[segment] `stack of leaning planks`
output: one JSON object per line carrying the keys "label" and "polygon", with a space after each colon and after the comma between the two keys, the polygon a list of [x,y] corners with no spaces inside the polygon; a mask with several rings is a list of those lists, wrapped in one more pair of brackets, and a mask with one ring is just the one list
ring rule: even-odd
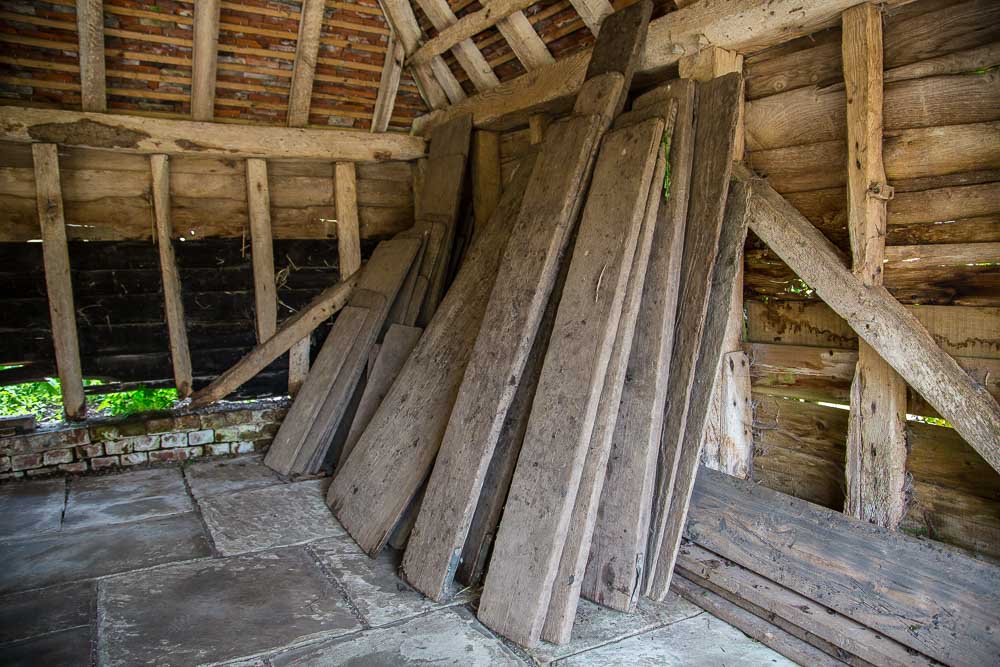
{"label": "stack of leaning planks", "polygon": [[[431,237],[418,268],[408,307],[391,306],[390,293],[403,276],[382,290],[381,308],[417,316],[389,323],[361,391],[326,500],[340,523],[372,558],[388,544],[405,550],[400,574],[413,586],[435,600],[447,599],[463,586],[483,585],[478,614],[482,623],[523,646],[569,640],[580,597],[632,613],[642,593],[662,600],[668,589],[693,484],[746,229],[747,188],[730,178],[743,80],[735,73],[704,83],[674,80],[634,99],[624,112],[632,74],[642,54],[652,4],[646,0],[614,14],[604,22],[572,112],[547,128],[542,142],[519,165],[489,221],[476,232],[448,290],[444,267],[434,259],[455,243],[455,222],[438,226],[435,207],[444,184],[427,179],[418,198],[418,219]],[[332,380],[347,362],[325,371],[318,361],[267,459],[278,471],[314,472],[352,397]],[[374,307],[369,302],[349,305],[340,316],[352,326],[337,338],[373,341],[380,335],[362,327]],[[356,295],[386,273],[372,257],[359,278]],[[430,157],[460,131],[451,123],[432,137]],[[449,202],[461,196],[448,189]]]}

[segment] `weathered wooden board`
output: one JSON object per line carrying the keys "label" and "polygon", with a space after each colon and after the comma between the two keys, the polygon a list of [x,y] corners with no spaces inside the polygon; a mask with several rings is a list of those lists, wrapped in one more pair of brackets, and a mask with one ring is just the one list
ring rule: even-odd
{"label": "weathered wooden board", "polygon": [[1000,605],[1000,568],[941,546],[874,526],[705,468],[699,471],[686,532],[694,542],[773,581],[946,664],[993,665],[1000,650],[996,619]]}
{"label": "weathered wooden board", "polygon": [[511,229],[506,222],[518,210],[533,167],[529,157],[504,193],[489,225],[477,237],[463,266],[417,345],[329,489],[327,501],[346,530],[370,556],[381,550],[397,522],[424,482],[436,455],[468,360]]}
{"label": "weathered wooden board", "polygon": [[344,464],[380,404],[386,395],[423,332],[421,328],[407,326],[393,323],[388,329],[380,346],[374,363],[368,372],[365,388],[353,420],[350,431],[339,455],[340,466]]}
{"label": "weathered wooden board", "polygon": [[[486,625],[525,647],[537,643],[542,631],[582,475],[618,327],[664,126],[659,118],[611,132],[602,143],[549,344],[522,447],[498,533],[477,616]],[[530,552],[524,551],[523,544],[532,544]]]}
{"label": "weathered wooden board", "polygon": [[689,208],[687,217],[676,320],[681,326],[674,335],[663,435],[652,514],[647,590],[661,600],[669,588],[669,571],[660,573],[659,586],[652,588],[657,574],[663,533],[666,527],[676,465],[685,431],[690,396],[708,304],[729,186],[732,154],[738,120],[738,104],[742,89],[741,76],[734,73],[698,84],[698,114],[696,122]]}
{"label": "weathered wooden board", "polygon": [[343,359],[331,362],[334,369],[331,377],[309,374],[296,399],[306,406],[319,405],[317,409],[284,421],[271,446],[265,459],[267,465],[281,474],[314,474],[322,466],[334,434],[344,417],[365,367],[371,347],[381,331],[390,308],[420,248],[419,239],[399,238],[381,243],[360,273],[357,285],[348,306],[368,311],[359,332],[342,336],[353,343],[344,346],[337,321],[323,346],[334,348]]}
{"label": "weathered wooden board", "polygon": [[670,189],[662,194],[667,200],[659,209],[651,258],[643,294],[643,308],[639,316],[609,458],[581,594],[598,603],[621,611],[632,612],[637,604],[644,578],[651,504],[665,403],[672,347],[693,153],[695,85],[692,81],[675,81],[635,100],[632,114],[663,106],[663,102],[677,100],[677,114],[670,149]]}
{"label": "weathered wooden board", "polygon": [[454,575],[486,471],[508,412],[555,280],[564,250],[570,238],[603,125],[595,116],[577,116],[552,126],[536,162],[535,173],[524,196],[524,202],[514,219],[510,241],[499,270],[434,468],[422,510],[403,561],[404,576],[415,588],[438,600]]}

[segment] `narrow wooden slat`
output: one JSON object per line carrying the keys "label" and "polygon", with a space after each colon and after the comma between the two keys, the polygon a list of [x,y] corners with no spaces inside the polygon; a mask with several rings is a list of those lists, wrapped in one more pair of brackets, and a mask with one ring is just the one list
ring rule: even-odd
{"label": "narrow wooden slat", "polygon": [[246,167],[248,208],[251,234],[251,246],[254,282],[255,310],[255,319],[258,342],[262,343],[274,335],[277,325],[277,296],[274,271],[273,242],[271,234],[270,199],[266,161],[261,159],[247,159]]}
{"label": "narrow wooden slat", "polygon": [[90,112],[103,112],[107,110],[105,69],[103,0],[76,0],[77,29],[79,42],[80,84],[82,110]]}
{"label": "narrow wooden slat", "polygon": [[518,11],[498,21],[496,27],[507,42],[511,49],[527,70],[535,69],[539,67],[553,63],[554,59],[544,42],[535,30],[523,12]]}
{"label": "narrow wooden slat", "polygon": [[[489,64],[471,39],[467,38],[455,44],[451,49],[456,59],[468,75],[470,80],[478,90],[486,90],[499,85],[499,80]],[[455,24],[458,20],[446,0],[415,0],[436,29],[442,31]]]}
{"label": "narrow wooden slat", "polygon": [[615,11],[608,0],[570,0],[571,3],[583,22],[595,36],[599,34],[600,28],[603,21],[607,16]]}
{"label": "narrow wooden slat", "polygon": [[389,125],[398,92],[405,56],[405,51],[401,42],[396,38],[394,34],[390,34],[382,70],[371,126],[371,132],[385,132]]}
{"label": "narrow wooden slat", "polygon": [[993,630],[1000,605],[1000,568],[929,540],[917,539],[873,525],[742,480],[702,467],[693,495],[687,533],[692,541],[768,579],[945,664],[992,665],[1000,649],[1000,639]]}
{"label": "narrow wooden slat", "polygon": [[640,98],[632,105],[634,110],[660,109],[672,100],[678,103],[677,117],[670,147],[670,173],[669,192],[662,192],[667,204],[660,209],[652,256],[627,374],[589,556],[581,591],[584,596],[600,604],[625,612],[633,611],[641,594],[647,568],[647,549],[650,514],[674,336],[679,277],[684,242],[694,141],[695,84],[690,81],[675,81]]}
{"label": "narrow wooden slat", "polygon": [[[847,207],[854,273],[864,285],[882,285],[885,254],[886,218],[886,199],[879,195],[887,186],[882,160],[883,110],[882,12],[872,3],[848,9],[843,15],[842,51],[846,94],[848,169]],[[862,341],[851,393],[851,406],[846,461],[847,492],[845,502],[845,513],[887,528],[896,528],[905,514],[906,496],[906,385],[886,361]]]}
{"label": "narrow wooden slat", "polygon": [[176,389],[180,398],[187,398],[192,392],[192,370],[182,298],[182,289],[173,247],[173,238],[170,203],[170,175],[168,157],[164,155],[152,155],[150,159],[152,190],[157,245],[159,252],[161,274],[165,304],[164,311],[168,329],[171,357]]}
{"label": "narrow wooden slat", "polygon": [[499,202],[502,190],[502,182],[500,152],[500,133],[477,131],[473,134],[472,155],[473,204],[476,229],[481,229],[488,221]]}
{"label": "narrow wooden slat", "polygon": [[916,318],[881,286],[865,286],[846,268],[840,252],[807,220],[774,190],[747,170],[741,168],[737,177],[751,185],[753,192],[750,221],[751,229],[795,271],[836,312],[945,418],[994,469],[1000,470],[1000,446],[995,435],[1000,431],[1000,407],[984,388],[975,383],[947,353],[943,351]]}
{"label": "narrow wooden slat", "polygon": [[59,160],[55,144],[34,144],[32,148],[36,189],[37,212],[41,230],[43,256],[53,342],[64,410],[67,420],[77,420],[85,418],[86,410],[77,329],[60,181]]}
{"label": "narrow wooden slat", "polygon": [[429,63],[433,57],[443,54],[457,44],[478,34],[501,22],[506,18],[515,14],[523,16],[522,12],[538,0],[492,0],[483,3],[483,9],[465,15],[438,33],[435,37],[427,40],[411,55],[411,62],[417,64]]}
{"label": "narrow wooden slat", "polygon": [[350,162],[336,162],[335,167],[335,176],[334,185],[339,264],[339,270],[342,276],[349,276],[361,268],[360,230],[358,216],[356,165]]}
{"label": "narrow wooden slat", "polygon": [[311,360],[311,336],[307,336],[293,345],[289,351],[288,384],[288,394],[293,397],[296,396],[309,372]]}
{"label": "narrow wooden slat", "polygon": [[197,121],[211,121],[214,117],[214,113],[219,25],[221,6],[220,0],[199,0],[194,7],[194,16],[192,62],[191,106],[192,118]]}
{"label": "narrow wooden slat", "polygon": [[[670,377],[656,491],[654,498],[647,594],[661,600],[668,590],[672,564],[663,564],[663,558],[671,559],[676,542],[668,535],[676,514],[671,505],[675,496],[686,502],[690,486],[677,496],[679,465],[685,449],[699,449],[701,437],[700,423],[697,441],[687,446],[687,436],[690,411],[703,409],[690,398],[705,382],[696,383],[706,318],[717,313],[718,303],[708,304],[717,297],[727,304],[732,294],[723,297],[711,294],[716,257],[720,246],[719,237],[723,224],[743,77],[734,73],[698,84],[698,115],[696,123],[691,189],[680,279],[677,321],[684,324],[675,334],[671,359]],[[710,368],[715,373],[715,359]]]}
{"label": "narrow wooden slat", "polygon": [[300,127],[308,125],[316,63],[319,51],[325,4],[325,0],[303,0],[289,96],[287,119],[288,127]]}

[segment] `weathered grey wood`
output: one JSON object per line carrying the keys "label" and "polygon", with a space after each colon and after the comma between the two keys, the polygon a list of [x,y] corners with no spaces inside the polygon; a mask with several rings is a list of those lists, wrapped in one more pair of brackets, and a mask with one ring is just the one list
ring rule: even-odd
{"label": "weathered grey wood", "polygon": [[80,87],[82,110],[92,112],[103,112],[107,111],[104,41],[104,20],[102,0],[76,0],[77,30],[78,34],[80,75]]}
{"label": "weathered grey wood", "polygon": [[680,326],[674,337],[664,423],[653,508],[646,593],[661,600],[669,588],[670,568],[659,568],[664,534],[668,523],[675,473],[687,424],[700,344],[708,308],[731,171],[731,158],[738,120],[739,100],[742,88],[740,74],[732,73],[698,85],[698,113],[696,124],[689,206],[679,287],[679,298],[676,319]]}
{"label": "weathered grey wood", "polygon": [[247,195],[251,237],[251,245],[254,285],[256,330],[258,342],[263,342],[273,336],[277,325],[277,295],[274,270],[273,243],[271,232],[270,203],[270,194],[266,160],[253,158],[246,160]]}
{"label": "weathered grey wood", "polygon": [[397,40],[394,33],[390,32],[386,49],[376,102],[370,128],[372,132],[386,132],[392,116],[402,73],[405,56],[405,51],[401,42]]}
{"label": "weathered grey wood", "polygon": [[339,456],[340,466],[344,464],[378,407],[382,402],[423,332],[421,328],[407,326],[393,323],[388,329],[380,346],[374,363],[368,373],[365,389],[351,425],[350,431]]}
{"label": "weathered grey wood", "polygon": [[[328,335],[320,355],[324,355],[328,347],[335,350],[342,357],[331,363],[333,370],[330,378],[318,373],[309,373],[293,405],[301,401],[308,411],[303,414],[296,413],[295,418],[284,420],[269,449],[264,463],[281,474],[313,474],[321,468],[337,428],[344,417],[368,359],[369,352],[382,328],[392,303],[420,247],[419,239],[399,238],[380,243],[360,274],[358,284],[349,301],[351,307],[367,312],[359,332],[340,334],[339,317]],[[313,413],[312,405],[318,406]]]}
{"label": "weathered grey wood", "polygon": [[712,470],[701,468],[693,495],[687,533],[695,543],[926,655],[950,665],[993,665],[1000,650],[1000,635],[996,632],[1000,599],[1000,568],[934,542],[912,538]]}
{"label": "weathered grey wood", "polygon": [[[663,120],[652,119],[641,124],[612,132],[602,142],[578,233],[519,459],[498,533],[477,616],[486,625],[525,647],[537,643],[542,631],[587,456],[617,332],[663,130]],[[522,545],[532,545],[527,554]]]}
{"label": "weathered grey wood", "polygon": [[52,144],[34,144],[32,150],[36,190],[36,204],[42,239],[42,250],[53,343],[65,415],[68,420],[84,419],[86,412],[86,402],[83,389],[77,328],[60,180],[59,159],[56,146]]}
{"label": "weathered grey wood", "polygon": [[195,4],[193,26],[191,103],[192,118],[197,121],[211,121],[214,117],[214,109],[217,63],[217,50],[219,31],[221,0],[202,0]]}
{"label": "weathered grey wood", "polygon": [[741,166],[736,177],[750,185],[753,194],[749,227],[838,314],[917,391],[921,394],[994,469],[1000,470],[1000,407],[984,387],[973,381],[954,359],[941,349],[920,322],[881,286],[864,286],[846,267],[842,255],[814,226],[768,185]]}
{"label": "weathered grey wood", "polygon": [[487,227],[478,235],[463,266],[432,320],[350,455],[330,486],[326,500],[343,526],[364,551],[373,556],[381,550],[397,522],[424,482],[436,455],[485,309],[497,270],[511,231],[508,221],[519,208],[533,165],[533,157],[529,156],[522,164]]}
{"label": "weathered grey wood", "polygon": [[843,667],[846,663],[833,657],[781,628],[740,607],[709,589],[684,576],[679,576],[674,579],[672,586],[676,593],[720,619],[734,626],[747,635],[799,664],[812,666],[835,667]]}
{"label": "weathered grey wood", "polygon": [[180,277],[174,252],[170,200],[170,175],[168,157],[164,155],[152,155],[150,161],[153,205],[164,298],[164,313],[167,324],[173,372],[179,398],[187,398],[192,392],[192,371],[183,304]]}
{"label": "weathered grey wood", "polygon": [[915,664],[931,664],[931,660],[855,621],[711,552],[693,543],[686,543],[681,549],[677,562],[678,571],[685,577],[733,601],[756,614],[770,617],[787,630],[794,633],[793,624],[812,637],[806,641],[820,640],[829,646],[861,659],[866,664],[900,667]]}
{"label": "weathered grey wood", "polygon": [[[541,636],[548,642],[564,644],[569,641],[574,622],[609,457],[637,321],[640,309],[661,198],[662,185],[666,171],[666,155],[662,147],[670,143],[676,109],[671,105],[666,118],[646,121],[635,129],[639,131],[654,121],[663,128],[659,135],[650,137],[655,162],[646,196],[637,198],[636,203],[644,209],[640,232],[624,294],[623,303],[611,354],[603,382],[594,425],[588,445],[551,595]],[[625,177],[633,177],[633,173],[625,172]]]}
{"label": "weathered grey wood", "polygon": [[625,612],[633,611],[641,593],[646,570],[646,555],[652,498],[665,404],[674,332],[679,279],[686,224],[694,140],[695,83],[689,81],[674,81],[637,99],[631,112],[620,117],[656,112],[661,114],[664,105],[675,100],[678,105],[673,137],[670,143],[670,191],[662,193],[667,202],[660,207],[643,297],[643,306],[638,322],[613,440],[581,594],[597,603]]}
{"label": "weathered grey wood", "polygon": [[485,225],[489,220],[499,201],[502,190],[502,184],[500,155],[500,133],[486,131],[476,131],[473,136],[473,151],[472,170],[473,192],[475,223],[478,228]]}
{"label": "weathered grey wood", "polygon": [[288,98],[287,124],[291,127],[303,127],[308,124],[316,65],[320,47],[320,39],[324,16],[325,0],[302,0],[300,19],[292,77]]}
{"label": "weathered grey wood", "polygon": [[442,599],[455,571],[486,472],[557,275],[562,253],[569,240],[603,124],[596,116],[576,116],[552,126],[539,155],[519,213],[515,214],[509,243],[498,273],[452,413],[431,478],[423,507],[403,561],[403,576],[416,588],[434,599]]}

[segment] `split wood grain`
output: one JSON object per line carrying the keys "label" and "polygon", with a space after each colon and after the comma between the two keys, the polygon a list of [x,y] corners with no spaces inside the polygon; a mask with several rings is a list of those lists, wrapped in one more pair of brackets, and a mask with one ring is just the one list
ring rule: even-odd
{"label": "split wood grain", "polygon": [[674,124],[675,110],[672,104],[666,118],[647,120],[637,128],[653,123],[662,130],[652,138],[651,152],[654,156],[654,167],[646,194],[637,198],[635,205],[644,209],[638,242],[625,288],[622,309],[602,387],[594,425],[588,446],[557,572],[548,606],[541,637],[551,643],[564,644],[569,642],[575,618],[598,510],[598,506],[603,489],[612,440],[617,420],[640,308],[660,205],[662,185],[666,171],[666,155],[662,147],[669,144]]}
{"label": "split wood grain", "polygon": [[478,617],[487,626],[523,646],[535,645],[542,632],[570,523],[620,321],[658,151],[662,141],[663,121],[654,119],[610,133],[603,139],[580,225],[532,409],[479,606]]}
{"label": "split wood grain", "polygon": [[187,398],[192,393],[192,370],[182,297],[182,290],[179,272],[174,252],[170,202],[170,174],[168,157],[164,155],[152,155],[150,159],[152,186],[152,197],[164,300],[164,312],[168,330],[169,342],[175,385],[180,398]]}
{"label": "split wood grain", "polygon": [[277,327],[277,295],[274,271],[273,242],[271,234],[270,205],[270,195],[266,161],[261,159],[247,159],[246,164],[247,191],[251,238],[251,252],[253,266],[256,328],[258,342],[263,342],[272,337]]}
{"label": "split wood grain", "polygon": [[1000,407],[984,388],[972,380],[953,358],[943,351],[917,319],[882,287],[863,285],[846,267],[841,253],[810,223],[772,188],[742,167],[736,177],[750,185],[753,192],[749,227],[796,272],[836,312],[847,321],[851,328],[900,374],[906,382],[923,396],[994,469],[1000,470],[1000,445],[995,434],[1000,433]]}
{"label": "split wood grain", "polygon": [[320,47],[320,38],[324,16],[325,0],[303,0],[301,9],[295,56],[288,100],[287,123],[290,127],[302,127],[308,124],[316,65]]}
{"label": "split wood grain", "polygon": [[643,297],[643,308],[639,315],[608,464],[581,593],[590,600],[620,611],[632,612],[642,592],[647,560],[646,553],[655,474],[663,421],[676,315],[680,269],[685,235],[694,142],[695,83],[688,81],[674,81],[637,99],[631,112],[620,117],[619,123],[630,114],[662,112],[664,105],[676,101],[677,113],[670,149],[670,174],[669,191],[662,194],[666,199],[659,212]]}
{"label": "split wood grain", "polygon": [[192,118],[197,121],[211,121],[214,117],[214,106],[216,82],[217,58],[221,4],[221,0],[202,0],[195,4],[193,24],[191,103]]}
{"label": "split wood grain", "polygon": [[653,509],[646,594],[661,600],[669,588],[670,569],[659,566],[664,535],[669,519],[674,480],[688,418],[700,344],[709,307],[710,292],[727,198],[742,86],[741,75],[733,73],[698,84],[698,102],[689,204],[679,287],[679,297],[676,320],[681,326],[674,336],[662,439]]}
{"label": "split wood grain", "polygon": [[350,275],[361,268],[360,228],[359,224],[356,168],[353,162],[339,162],[335,164],[334,189],[337,223],[337,231],[339,270],[342,275]]}
{"label": "split wood grain", "polygon": [[82,109],[89,112],[103,112],[107,111],[104,40],[104,20],[102,0],[76,0],[77,29],[79,46],[80,90]]}
{"label": "split wood grain", "polygon": [[509,244],[498,271],[496,279],[440,449],[417,522],[402,564],[403,575],[410,584],[433,599],[442,599],[455,572],[485,474],[514,396],[525,364],[558,273],[560,262],[574,226],[596,147],[604,126],[596,116],[576,116],[553,125],[539,154],[519,212],[514,215]]}
{"label": "split wood grain", "polygon": [[386,132],[393,112],[403,70],[403,65],[405,58],[405,50],[401,42],[396,38],[395,34],[391,32],[388,39],[382,71],[370,129],[374,132]]}
{"label": "split wood grain", "polygon": [[1000,639],[994,631],[1000,600],[1000,568],[943,545],[880,528],[819,506],[702,467],[693,494],[687,532],[693,542],[807,598],[832,609],[881,634],[945,664],[992,664],[1000,649]]}
{"label": "split wood grain", "polygon": [[53,343],[65,415],[68,420],[80,420],[86,416],[86,402],[84,394],[73,292],[60,181],[59,160],[56,144],[34,144],[32,149],[36,189],[37,212],[41,230],[43,260]]}
{"label": "split wood grain", "polygon": [[327,502],[345,529],[365,552],[373,557],[381,550],[400,518],[423,484],[434,461],[454,403],[511,229],[507,221],[517,213],[533,167],[533,159],[530,155],[522,164],[504,195],[489,224],[477,237],[463,266],[430,323],[344,465],[335,477],[327,495]]}

